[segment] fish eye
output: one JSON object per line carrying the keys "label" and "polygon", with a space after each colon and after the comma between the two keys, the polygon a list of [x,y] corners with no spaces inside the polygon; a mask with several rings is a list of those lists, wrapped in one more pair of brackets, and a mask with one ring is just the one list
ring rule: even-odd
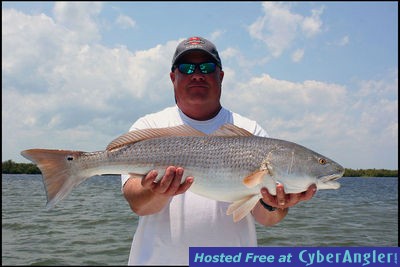
{"label": "fish eye", "polygon": [[67,158],[68,161],[72,161],[74,159],[72,155],[68,155]]}
{"label": "fish eye", "polygon": [[318,159],[319,164],[324,165],[325,165],[327,161],[325,160],[327,159],[321,158]]}

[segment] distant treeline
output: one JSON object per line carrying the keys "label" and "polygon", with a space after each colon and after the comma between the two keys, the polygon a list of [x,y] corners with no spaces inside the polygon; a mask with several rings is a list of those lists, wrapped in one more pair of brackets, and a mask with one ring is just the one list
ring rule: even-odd
{"label": "distant treeline", "polygon": [[345,171],[344,176],[347,177],[398,177],[398,170],[377,169],[357,169],[357,170],[345,168]]}
{"label": "distant treeline", "polygon": [[[41,174],[40,170],[35,164],[31,163],[16,163],[11,160],[6,160],[8,161],[2,162],[2,173],[7,174]],[[344,176],[347,177],[398,177],[398,170],[376,169],[357,169],[357,170],[346,168]]]}
{"label": "distant treeline", "polygon": [[35,164],[31,163],[16,163],[11,160],[6,160],[8,161],[2,162],[2,173],[9,174],[41,174],[41,172],[37,166]]}

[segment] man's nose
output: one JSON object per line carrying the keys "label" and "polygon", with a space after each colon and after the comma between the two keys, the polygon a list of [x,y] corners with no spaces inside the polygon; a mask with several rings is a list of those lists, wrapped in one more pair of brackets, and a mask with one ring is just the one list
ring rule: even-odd
{"label": "man's nose", "polygon": [[192,75],[191,79],[194,80],[204,80],[204,78],[205,78],[203,73],[200,73],[202,72],[198,69],[200,68],[196,68],[194,73]]}

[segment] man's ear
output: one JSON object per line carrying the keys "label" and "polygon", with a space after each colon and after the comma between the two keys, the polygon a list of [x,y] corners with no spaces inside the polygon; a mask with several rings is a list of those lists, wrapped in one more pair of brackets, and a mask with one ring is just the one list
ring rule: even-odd
{"label": "man's ear", "polygon": [[175,73],[171,71],[170,74],[170,78],[172,82],[173,84],[175,80]]}
{"label": "man's ear", "polygon": [[218,75],[220,75],[220,79],[221,83],[222,83],[224,75],[224,71],[220,70],[220,74]]}

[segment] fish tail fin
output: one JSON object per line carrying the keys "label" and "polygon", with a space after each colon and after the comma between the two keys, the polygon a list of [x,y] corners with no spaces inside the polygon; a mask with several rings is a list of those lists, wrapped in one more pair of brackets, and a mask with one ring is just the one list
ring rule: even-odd
{"label": "fish tail fin", "polygon": [[73,169],[73,160],[77,158],[80,154],[85,153],[80,151],[56,150],[39,149],[22,150],[21,155],[35,163],[42,173],[44,185],[47,197],[46,209],[51,209],[60,201],[66,197],[71,191],[75,187],[87,178],[80,173]]}

